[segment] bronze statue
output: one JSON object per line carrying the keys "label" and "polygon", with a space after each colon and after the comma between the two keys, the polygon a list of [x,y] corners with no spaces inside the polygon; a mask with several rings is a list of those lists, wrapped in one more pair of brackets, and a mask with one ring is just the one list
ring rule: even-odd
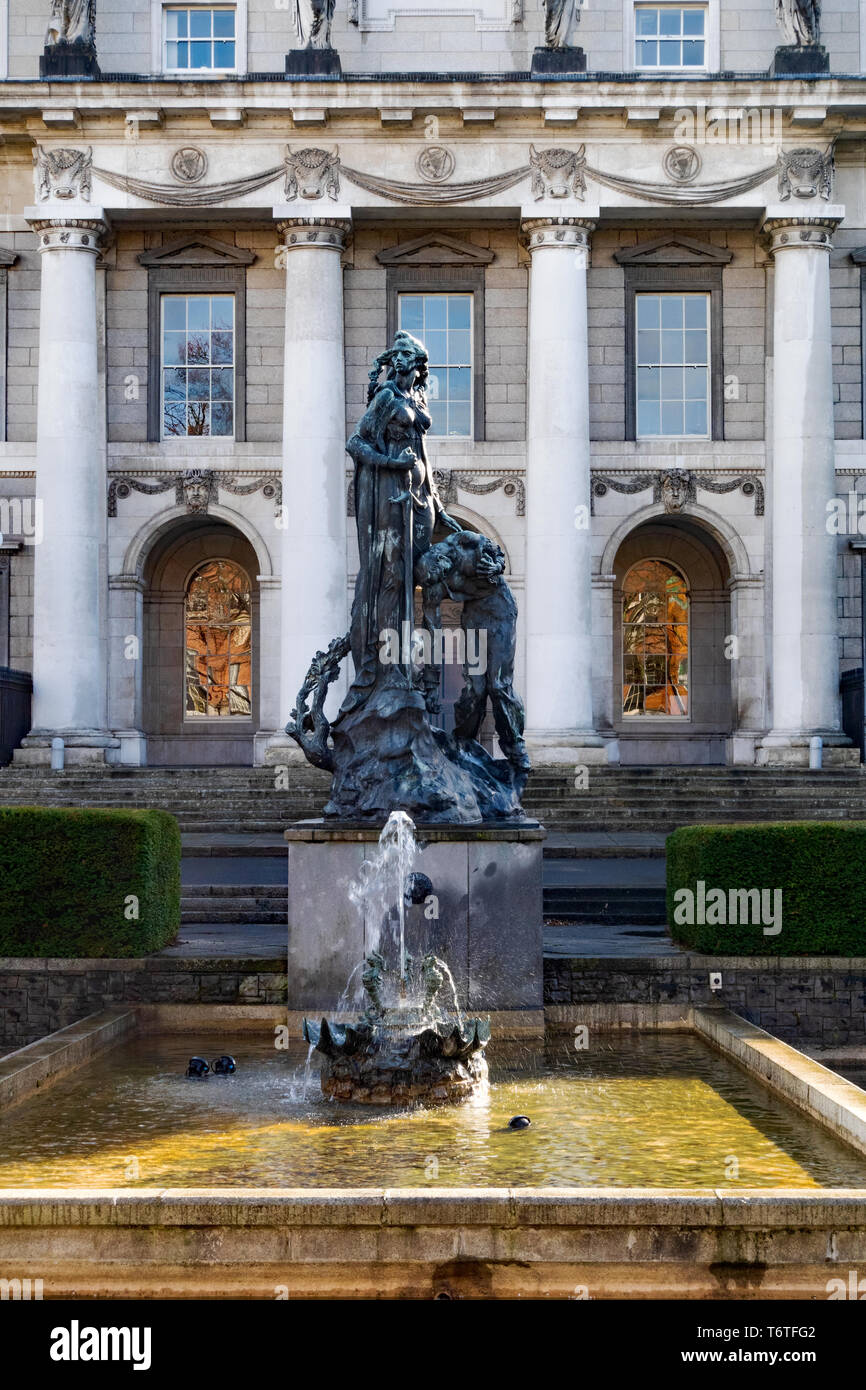
{"label": "bronze statue", "polygon": [[[331,795],[324,814],[345,819],[383,819],[399,808],[424,821],[471,824],[491,819],[523,819],[520,801],[528,767],[522,739],[523,710],[512,689],[516,605],[502,576],[503,559],[493,542],[463,530],[443,507],[426,453],[425,437],[432,424],[426,397],[428,362],[424,344],[401,330],[388,350],[376,357],[370,375],[367,410],[346,447],[355,464],[355,511],[360,562],[348,634],[315,655],[286,729],[313,764],[333,772]],[[461,698],[456,737],[430,726],[441,669],[418,652],[414,591],[425,584],[426,624],[437,609],[436,586],[446,585],[465,606],[464,627],[484,627],[485,650],[494,652],[495,671],[474,671]],[[349,649],[353,658],[354,676],[337,718],[329,724],[323,710],[325,695]],[[490,697],[504,758],[494,759],[476,739]]]}

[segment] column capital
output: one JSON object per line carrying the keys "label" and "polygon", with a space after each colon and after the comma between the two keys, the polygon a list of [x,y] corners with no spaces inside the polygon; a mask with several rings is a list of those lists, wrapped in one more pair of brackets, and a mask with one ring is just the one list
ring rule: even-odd
{"label": "column capital", "polygon": [[560,248],[567,249],[583,248],[589,250],[592,232],[597,224],[597,217],[591,215],[581,216],[546,214],[541,212],[523,210],[520,225],[520,241],[530,253],[538,249]]}
{"label": "column capital", "polygon": [[288,205],[274,207],[274,217],[286,251],[298,249],[317,249],[343,251],[349,242],[352,230],[351,208],[346,205],[338,205],[325,212],[305,216],[297,214],[295,208]]}
{"label": "column capital", "polygon": [[65,206],[55,201],[49,205],[24,209],[24,215],[39,240],[39,252],[61,249],[83,250],[95,254],[102,250],[110,232],[110,225],[104,211],[100,208],[78,203]]}
{"label": "column capital", "polygon": [[760,229],[769,240],[769,254],[774,255],[781,250],[792,249],[812,249],[830,251],[832,247],[832,234],[844,219],[845,209],[838,205],[827,205],[819,209],[800,212],[777,204],[767,207]]}

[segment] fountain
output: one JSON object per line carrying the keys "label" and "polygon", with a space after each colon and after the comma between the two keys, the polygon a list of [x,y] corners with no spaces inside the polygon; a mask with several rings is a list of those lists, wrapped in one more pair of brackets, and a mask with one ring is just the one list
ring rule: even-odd
{"label": "fountain", "polygon": [[[408,952],[406,941],[406,908],[416,899],[419,879],[422,893],[433,886],[425,876],[410,873],[415,854],[414,823],[404,811],[392,812],[379,838],[379,853],[367,862],[352,895],[358,905],[381,911],[382,939],[366,956],[361,978],[367,1005],[356,1023],[343,1025],[322,1019],[320,1026],[305,1018],[303,1026],[304,1037],[324,1058],[321,1074],[322,1093],[335,1100],[385,1105],[446,1102],[465,1099],[487,1080],[487,1065],[483,1053],[490,1036],[489,1020],[463,1020],[452,972],[446,962],[429,950],[415,958]],[[450,1006],[443,1007],[441,998],[444,985],[450,990]],[[396,966],[389,965],[387,957],[396,945]]]}
{"label": "fountain", "polygon": [[[432,422],[426,399],[428,360],[423,344],[402,330],[371,366],[367,409],[346,448],[354,464],[354,505],[360,561],[348,633],[337,635],[312,659],[285,730],[310,763],[333,774],[323,817],[294,824],[284,833],[289,845],[289,1009],[304,1016],[304,1034],[324,1057],[323,1088],[340,1099],[383,1101],[460,1098],[483,1079],[487,1024],[464,1024],[455,1004],[452,969],[469,1010],[495,1014],[496,1029],[524,1039],[542,1034],[542,827],[525,816],[520,801],[530,767],[523,737],[524,710],[514,690],[517,606],[505,577],[506,557],[493,540],[463,526],[443,507],[424,441]],[[405,896],[417,823],[419,868],[434,888],[436,929],[407,953]],[[357,1022],[309,1022],[333,1008],[351,967],[362,960],[365,995]],[[454,707],[453,733],[436,726],[446,662],[462,663],[464,684]],[[445,641],[440,612],[445,601],[462,605],[458,641]],[[336,714],[328,709],[329,693],[351,656],[349,686]],[[499,748],[484,747],[480,732],[489,707]],[[380,940],[383,920],[394,930],[387,950]]]}

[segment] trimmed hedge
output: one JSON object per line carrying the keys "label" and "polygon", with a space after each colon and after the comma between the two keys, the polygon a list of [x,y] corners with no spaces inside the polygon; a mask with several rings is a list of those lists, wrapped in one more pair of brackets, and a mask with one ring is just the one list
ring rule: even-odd
{"label": "trimmed hedge", "polygon": [[[802,956],[806,955],[866,956],[866,822],[844,821],[693,826],[677,829],[667,839],[667,920],[673,938],[684,946],[709,954]],[[769,890],[757,922],[751,913],[759,904],[752,898],[747,923],[676,921],[684,916],[690,900],[675,896],[680,889],[690,889],[698,918],[698,881],[703,881],[706,896],[712,888],[724,890],[726,916],[730,918],[732,904],[743,917],[743,899],[731,901],[730,890]],[[767,935],[764,930],[774,914],[774,891],[781,889],[781,931]],[[703,916],[714,913],[707,903]]]}
{"label": "trimmed hedge", "polygon": [[88,810],[0,806],[0,956],[41,957],[137,957],[162,948],[176,933],[180,924],[180,832],[174,816],[159,810]]}

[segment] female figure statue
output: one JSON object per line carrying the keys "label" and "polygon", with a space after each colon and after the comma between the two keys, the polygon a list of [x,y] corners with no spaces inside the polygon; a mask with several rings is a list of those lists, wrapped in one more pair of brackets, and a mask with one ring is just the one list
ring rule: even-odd
{"label": "female figure statue", "polygon": [[82,43],[90,46],[94,43],[95,23],[95,0],[52,0],[51,13],[48,29],[45,38],[45,47],[53,47],[60,43]]}
{"label": "female figure statue", "polygon": [[573,25],[578,21],[579,0],[542,0],[545,14],[545,43],[547,47],[557,49],[569,46]]}
{"label": "female figure statue", "polygon": [[391,348],[377,358],[370,373],[367,410],[346,447],[355,464],[355,509],[360,562],[351,619],[350,637],[356,677],[344,709],[355,705],[361,693],[372,684],[379,669],[383,633],[403,634],[402,623],[414,624],[414,566],[431,544],[437,522],[454,532],[462,529],[444,510],[426,454],[424,437],[432,422],[426,402],[427,354],[424,345],[405,331],[399,331]]}
{"label": "female figure statue", "polygon": [[776,12],[777,20],[789,45],[801,47],[816,45],[820,43],[820,21],[821,9],[820,0],[776,0]]}
{"label": "female figure statue", "polygon": [[335,8],[335,0],[294,0],[293,13],[295,29],[301,46],[315,48],[330,48],[330,37],[331,25]]}

